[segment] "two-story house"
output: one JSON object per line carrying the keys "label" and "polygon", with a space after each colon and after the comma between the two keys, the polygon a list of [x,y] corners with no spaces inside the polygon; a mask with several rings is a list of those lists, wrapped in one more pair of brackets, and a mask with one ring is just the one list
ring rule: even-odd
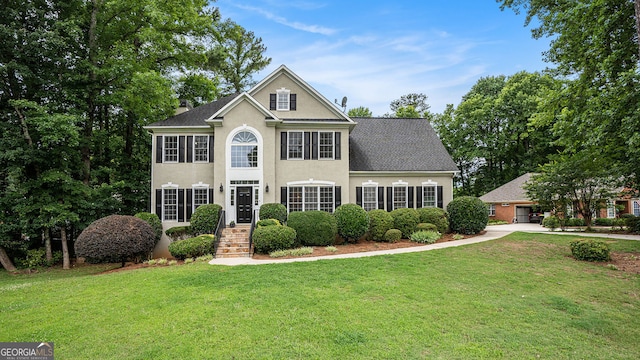
{"label": "two-story house", "polygon": [[[254,212],[263,203],[281,202],[290,211],[322,210],[331,212],[342,203],[357,203],[367,210],[374,209],[418,208],[431,206],[445,207],[452,198],[452,180],[457,168],[427,120],[422,119],[368,118],[351,118],[283,64],[247,92],[229,96],[195,108],[189,108],[186,103],[174,116],[146,127],[153,135],[152,193],[151,210],[159,216],[165,229],[186,224],[194,210],[201,204],[217,203],[225,209],[227,222],[250,223]],[[167,251],[168,239],[163,238],[155,252]]]}

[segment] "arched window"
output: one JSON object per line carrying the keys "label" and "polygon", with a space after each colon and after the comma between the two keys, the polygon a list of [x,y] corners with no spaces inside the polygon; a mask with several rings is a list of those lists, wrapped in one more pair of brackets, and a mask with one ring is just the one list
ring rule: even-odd
{"label": "arched window", "polygon": [[244,130],[236,134],[232,140],[231,151],[231,168],[253,168],[258,167],[258,141],[255,135],[252,132]]}

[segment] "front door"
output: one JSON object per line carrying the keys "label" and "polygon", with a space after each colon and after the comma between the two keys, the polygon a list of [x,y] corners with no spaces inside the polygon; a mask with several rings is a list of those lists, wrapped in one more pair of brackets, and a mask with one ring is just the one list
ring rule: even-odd
{"label": "front door", "polygon": [[252,214],[253,204],[252,193],[253,187],[238,187],[236,193],[237,193],[236,204],[236,215],[237,223],[251,223],[252,219]]}

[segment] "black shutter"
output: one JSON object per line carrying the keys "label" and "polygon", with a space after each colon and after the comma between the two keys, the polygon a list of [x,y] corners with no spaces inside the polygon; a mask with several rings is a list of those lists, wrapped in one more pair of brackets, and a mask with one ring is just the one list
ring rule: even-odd
{"label": "black shutter", "polygon": [[342,204],[341,201],[341,187],[339,186],[335,186],[334,191],[335,208],[336,208]]}
{"label": "black shutter", "polygon": [[422,208],[423,206],[423,189],[421,186],[417,186],[416,189],[416,208]]}
{"label": "black shutter", "polygon": [[178,222],[184,222],[184,189],[178,189]]}
{"label": "black shutter", "polygon": [[409,208],[414,208],[414,187],[412,186],[408,186],[407,189],[407,201],[408,199],[407,206]]}
{"label": "black shutter", "polygon": [[186,162],[188,163],[192,163],[194,161],[193,154],[194,137],[192,136],[188,136],[186,137],[187,143],[187,158]]}
{"label": "black shutter", "polygon": [[270,94],[270,110],[276,110],[276,94]]}
{"label": "black shutter", "polygon": [[161,136],[157,136],[156,139],[156,163],[162,163],[163,159],[163,137]]}
{"label": "black shutter", "polygon": [[281,187],[281,204],[285,206],[286,208],[287,204],[287,199],[288,195],[287,191],[287,187]]}
{"label": "black shutter", "polygon": [[214,162],[214,135],[210,135],[209,138],[208,150],[209,162],[212,163]]}
{"label": "black shutter", "polygon": [[208,193],[209,191],[208,202],[209,204],[213,204],[214,202],[214,188],[209,188]]}
{"label": "black shutter", "polygon": [[443,187],[441,186],[437,186],[437,207],[442,208],[443,208]]}
{"label": "black shutter", "polygon": [[336,160],[340,160],[341,158],[341,133],[339,132],[335,132],[335,158]]}
{"label": "black shutter", "polygon": [[387,187],[387,211],[389,212],[393,210],[393,187]]}
{"label": "black shutter", "polygon": [[361,187],[356,187],[356,204],[362,206],[363,194],[363,188]]}
{"label": "black shutter", "polygon": [[163,220],[162,215],[162,189],[156,189],[155,209],[156,215],[161,219],[159,220]]}
{"label": "black shutter", "polygon": [[293,111],[297,110],[297,98],[296,94],[290,94],[290,110]]}
{"label": "black shutter", "polygon": [[179,156],[179,161],[180,163],[184,163],[185,161],[185,136],[179,136],[179,146],[178,144],[179,150],[178,148]]}
{"label": "black shutter", "polygon": [[312,132],[312,145],[311,143],[312,148],[311,153],[312,151],[312,159],[317,160],[318,158],[318,143],[319,133],[317,132]]}
{"label": "black shutter", "polygon": [[193,208],[193,201],[192,203],[193,197],[193,189],[186,189],[186,220],[189,221],[191,217]]}
{"label": "black shutter", "polygon": [[310,136],[311,138],[311,133],[309,132],[304,132],[304,159],[306,160],[310,159],[310,153],[311,141]]}
{"label": "black shutter", "polygon": [[287,132],[283,131],[282,133],[281,131],[281,154],[280,159],[283,160],[287,160],[287,151],[288,145],[287,140],[288,142],[287,136]]}
{"label": "black shutter", "polygon": [[382,186],[377,188],[378,194],[378,201],[377,208],[380,209],[384,209],[384,186],[383,188]]}

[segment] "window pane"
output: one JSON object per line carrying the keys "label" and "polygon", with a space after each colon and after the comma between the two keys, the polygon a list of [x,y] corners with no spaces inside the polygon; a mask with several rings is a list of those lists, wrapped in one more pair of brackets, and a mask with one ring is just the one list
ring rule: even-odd
{"label": "window pane", "polygon": [[334,188],[332,187],[321,187],[320,190],[320,210],[325,211],[332,213],[333,213],[334,209]]}
{"label": "window pane", "polygon": [[257,139],[254,134],[248,131],[242,131],[234,136],[232,143],[237,144],[244,144],[249,143],[253,144],[258,142]]}
{"label": "window pane", "polygon": [[208,142],[209,136],[194,136],[194,161],[199,162],[208,162]]}
{"label": "window pane", "polygon": [[636,216],[640,216],[640,202],[636,201],[633,201],[633,214]]}
{"label": "window pane", "polygon": [[435,207],[436,205],[436,187],[434,186],[424,186],[423,189],[423,207]]}
{"label": "window pane", "polygon": [[406,193],[407,189],[406,186],[394,186],[393,189],[393,199],[394,209],[402,208],[406,208],[407,207],[406,198]]}
{"label": "window pane", "polygon": [[362,188],[363,190],[363,208],[367,211],[375,209],[377,209],[377,187],[373,186],[367,186]]}
{"label": "window pane", "polygon": [[333,159],[333,151],[334,147],[333,143],[334,135],[332,132],[319,132],[319,155],[320,159]]}
{"label": "window pane", "polygon": [[254,145],[232,145],[231,150],[231,166],[234,168],[250,168],[257,167],[257,163],[258,147]]}
{"label": "window pane", "polygon": [[289,212],[300,211],[302,211],[302,187],[290,187],[289,190]]}
{"label": "window pane", "polygon": [[304,187],[304,211],[314,210],[318,210],[318,187],[312,187],[306,186],[308,187]]}
{"label": "window pane", "polygon": [[289,110],[289,92],[287,91],[281,91],[277,92],[277,110]]}
{"label": "window pane", "polygon": [[194,188],[193,191],[193,210],[194,210],[201,205],[208,204],[208,188]]}
{"label": "window pane", "polygon": [[178,162],[178,136],[164,136],[164,162]]}
{"label": "window pane", "polygon": [[173,188],[169,189],[163,189],[163,220],[173,221],[177,221],[177,189]]}
{"label": "window pane", "polygon": [[288,159],[303,159],[303,132],[288,132]]}

